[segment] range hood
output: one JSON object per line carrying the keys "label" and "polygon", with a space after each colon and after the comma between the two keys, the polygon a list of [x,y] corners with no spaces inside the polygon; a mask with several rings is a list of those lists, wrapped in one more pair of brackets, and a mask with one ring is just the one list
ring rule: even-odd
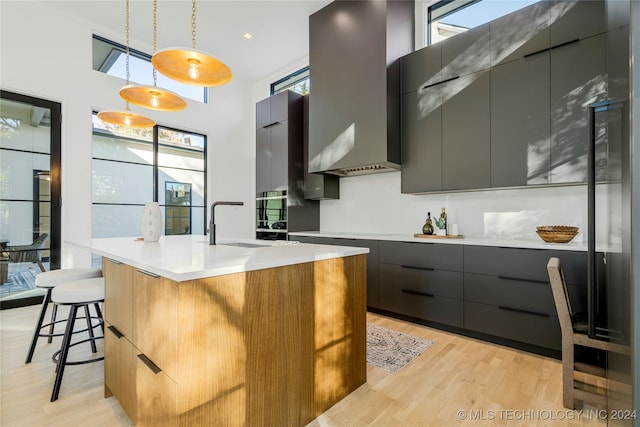
{"label": "range hood", "polygon": [[400,170],[401,160],[400,137],[400,81],[399,58],[413,51],[414,45],[414,1],[355,0],[351,1],[335,1],[310,16],[310,79],[313,83],[313,89],[309,96],[309,141],[308,162],[309,172],[337,175],[342,177]]}

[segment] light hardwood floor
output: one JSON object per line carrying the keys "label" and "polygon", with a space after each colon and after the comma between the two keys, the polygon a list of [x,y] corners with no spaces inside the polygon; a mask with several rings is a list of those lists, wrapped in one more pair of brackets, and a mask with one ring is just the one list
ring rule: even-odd
{"label": "light hardwood floor", "polygon": [[[394,375],[372,366],[367,366],[367,383],[312,422],[306,427],[485,426],[603,426],[607,423],[592,412],[569,411],[563,408],[561,402],[561,363],[556,360],[373,314],[368,314],[368,322],[436,341],[434,345]],[[58,402],[49,402],[54,376],[53,365],[50,358],[59,345],[59,339],[50,344],[41,338],[32,363],[25,366],[24,359],[39,307],[34,306],[0,311],[0,425],[6,427],[73,426],[130,426],[130,422],[115,398],[103,399],[103,362],[67,367]],[[88,346],[76,346],[88,355]]]}

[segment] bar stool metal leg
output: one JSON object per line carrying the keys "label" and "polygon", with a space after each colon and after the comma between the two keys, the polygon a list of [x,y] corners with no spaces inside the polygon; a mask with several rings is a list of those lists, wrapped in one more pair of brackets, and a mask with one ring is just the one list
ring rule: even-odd
{"label": "bar stool metal leg", "polygon": [[59,392],[68,355],[71,338],[73,334],[73,330],[78,307],[77,305],[70,305],[70,312],[66,327],[62,345],[56,369],[56,375],[54,383],[54,386],[51,398],[51,403],[58,399]]}
{"label": "bar stool metal leg", "polygon": [[[37,342],[38,339],[41,333],[41,328],[43,323],[47,308],[51,300],[51,295],[52,289],[48,288],[44,297],[39,316],[33,335],[26,359],[25,364],[31,363]],[[51,340],[52,337],[48,338]],[[51,327],[53,327],[53,323]]]}
{"label": "bar stool metal leg", "polygon": [[96,353],[97,349],[95,343],[95,336],[94,336],[92,323],[90,310],[89,309],[89,305],[84,305],[85,316],[87,327],[87,331],[89,335],[90,339],[90,343],[92,351],[92,353]]}
{"label": "bar stool metal leg", "polygon": [[51,323],[49,329],[49,336],[47,342],[52,344],[52,340],[54,335],[54,329],[56,321],[57,313],[57,305],[53,305],[51,319]]}

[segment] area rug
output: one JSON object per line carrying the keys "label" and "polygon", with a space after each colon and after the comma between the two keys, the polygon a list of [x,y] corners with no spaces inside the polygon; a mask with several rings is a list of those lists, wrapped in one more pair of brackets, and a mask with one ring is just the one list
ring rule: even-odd
{"label": "area rug", "polygon": [[366,357],[367,363],[371,364],[388,372],[395,373],[414,359],[435,343],[433,341],[424,339],[368,323],[367,326],[367,340]]}

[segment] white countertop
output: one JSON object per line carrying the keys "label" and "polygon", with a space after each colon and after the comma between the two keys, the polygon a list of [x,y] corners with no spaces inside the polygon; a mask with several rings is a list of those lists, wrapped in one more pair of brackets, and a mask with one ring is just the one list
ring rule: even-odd
{"label": "white countertop", "polygon": [[[88,246],[71,242],[67,243],[88,249],[95,253],[178,282],[202,278],[322,260],[369,253],[367,248],[303,244],[286,244],[260,240],[226,239],[219,239],[218,244],[214,246],[209,245],[208,236],[198,235],[184,235],[180,236],[162,236],[158,242],[145,242],[132,237],[92,239]],[[240,247],[223,245],[230,242],[240,242],[267,245],[264,247]]]}
{"label": "white countertop", "polygon": [[326,237],[349,239],[378,240],[409,242],[431,243],[446,244],[458,244],[482,246],[490,246],[558,250],[587,251],[587,242],[547,243],[540,239],[536,240],[519,240],[515,239],[511,240],[484,239],[480,238],[421,238],[408,234],[387,234],[365,233],[326,232],[312,231],[304,232],[289,232],[289,240],[295,240],[295,236]]}

